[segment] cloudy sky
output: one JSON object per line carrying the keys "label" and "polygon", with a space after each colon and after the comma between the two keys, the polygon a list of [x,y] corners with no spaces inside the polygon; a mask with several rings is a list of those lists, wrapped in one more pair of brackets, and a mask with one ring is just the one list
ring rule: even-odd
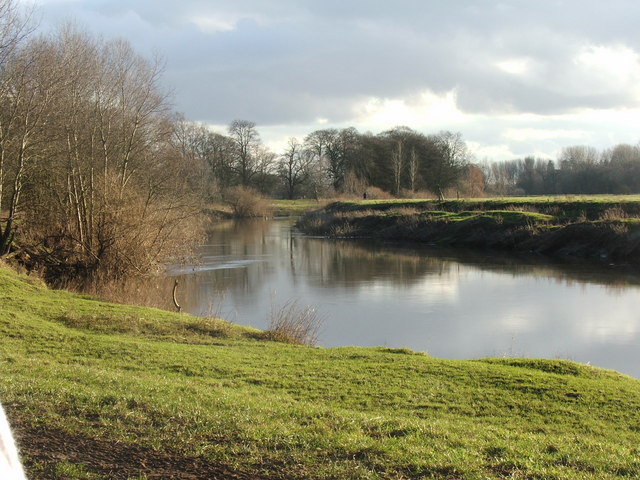
{"label": "cloudy sky", "polygon": [[127,38],[143,56],[159,53],[166,61],[164,81],[172,89],[175,108],[191,120],[205,122],[222,133],[234,118],[256,121],[263,140],[277,152],[291,135],[301,137],[320,128],[355,126],[362,132],[377,133],[401,124],[427,134],[445,130],[460,131],[478,159],[502,160],[530,155],[554,157],[563,146],[582,144],[604,149],[619,143],[637,144],[640,139],[640,3],[636,0],[394,0],[82,0],[35,0],[41,31],[71,20],[104,38]]}

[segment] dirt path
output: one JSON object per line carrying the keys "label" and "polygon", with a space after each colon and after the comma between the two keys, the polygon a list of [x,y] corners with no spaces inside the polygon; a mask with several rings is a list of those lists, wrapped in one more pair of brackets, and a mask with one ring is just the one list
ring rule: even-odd
{"label": "dirt path", "polygon": [[251,479],[264,480],[285,480],[290,477],[278,474],[268,474],[264,476],[233,471],[223,465],[215,464],[201,458],[186,457],[158,451],[145,447],[71,435],[57,430],[36,428],[14,421],[14,435],[18,444],[29,480],[50,480],[53,476],[55,465],[63,461],[84,466],[86,471],[113,480],[125,480],[138,477],[143,474],[149,479],[176,479],[247,480]]}

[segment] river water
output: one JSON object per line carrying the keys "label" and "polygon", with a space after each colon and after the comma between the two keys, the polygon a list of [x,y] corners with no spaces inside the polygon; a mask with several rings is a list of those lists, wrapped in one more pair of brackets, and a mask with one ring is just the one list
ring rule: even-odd
{"label": "river water", "polygon": [[230,222],[215,225],[206,244],[200,248],[200,260],[192,265],[172,265],[168,274],[181,280],[178,295],[184,311],[202,316],[218,316],[239,324],[268,328],[268,311],[294,299],[302,306],[316,306],[324,320],[317,344],[328,347],[352,345],[367,346],[406,347],[441,358],[522,357],[562,358],[613,369],[640,379],[640,273],[624,266],[552,262],[548,259],[440,250],[418,247],[398,247],[351,240],[337,240],[308,237],[296,231],[291,220]]}

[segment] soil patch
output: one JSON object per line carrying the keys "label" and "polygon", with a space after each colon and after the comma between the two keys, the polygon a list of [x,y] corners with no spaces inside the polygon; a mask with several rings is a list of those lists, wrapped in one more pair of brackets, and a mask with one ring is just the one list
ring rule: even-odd
{"label": "soil patch", "polygon": [[34,427],[14,420],[14,434],[20,450],[27,476],[31,480],[48,480],[54,477],[55,465],[62,462],[82,465],[86,472],[99,475],[109,479],[122,480],[144,476],[149,479],[176,479],[247,480],[251,479],[274,480],[287,480],[293,477],[274,472],[256,473],[248,473],[235,471],[224,465],[213,463],[203,458],[182,456],[176,453],[156,451],[151,448],[70,434],[54,429],[43,427]]}

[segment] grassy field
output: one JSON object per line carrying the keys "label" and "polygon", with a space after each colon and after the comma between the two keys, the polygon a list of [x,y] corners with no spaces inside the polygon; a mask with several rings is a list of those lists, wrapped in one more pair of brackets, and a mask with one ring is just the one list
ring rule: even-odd
{"label": "grassy field", "polygon": [[465,211],[499,210],[528,211],[556,214],[562,220],[574,219],[578,217],[583,217],[594,220],[600,218],[604,212],[615,210],[629,216],[640,216],[640,195],[594,195],[572,196],[553,196],[501,197],[455,199],[440,201],[429,199],[405,199],[345,201],[333,203],[333,210],[350,211],[357,211],[370,210],[375,211],[396,210],[404,208],[422,211],[429,210],[435,210],[456,212]]}
{"label": "grassy field", "polygon": [[640,469],[640,381],[613,372],[566,361],[506,358],[459,361],[442,360],[400,348],[314,348],[268,341],[262,332],[213,319],[202,319],[145,308],[111,304],[61,291],[51,291],[36,282],[0,267],[0,397],[14,425],[30,479],[224,478],[303,479],[588,479],[639,478]]}
{"label": "grassy field", "polygon": [[321,207],[327,204],[327,200],[322,200],[318,201],[313,199],[297,199],[295,200],[273,200],[271,205],[274,217],[290,217],[299,216],[307,212]]}
{"label": "grassy field", "polygon": [[341,237],[364,237],[388,240],[418,242],[440,245],[498,249],[603,259],[640,264],[640,196],[596,196],[564,197],[518,197],[437,201],[431,200],[398,200],[343,202],[334,202],[319,210],[308,212],[297,225],[309,234]]}
{"label": "grassy field", "polygon": [[[322,200],[318,201],[310,199],[303,199],[289,200],[275,199],[273,200],[265,200],[264,202],[268,208],[267,216],[280,217],[295,217],[300,216],[307,212],[321,207],[327,204],[327,200]],[[231,206],[223,204],[211,204],[204,211],[214,220],[234,218],[234,213]]]}

